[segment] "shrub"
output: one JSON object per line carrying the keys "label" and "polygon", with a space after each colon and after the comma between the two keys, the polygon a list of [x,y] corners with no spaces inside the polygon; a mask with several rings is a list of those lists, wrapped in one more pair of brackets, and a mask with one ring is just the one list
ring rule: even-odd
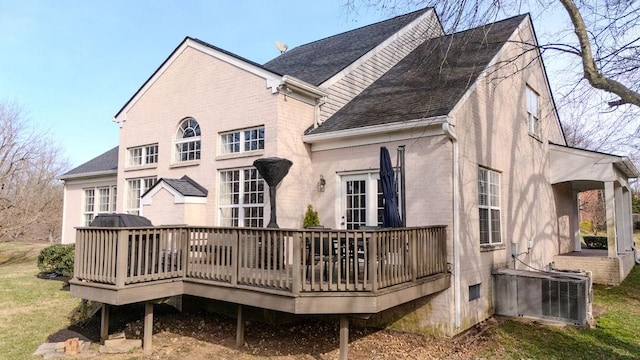
{"label": "shrub", "polygon": [[73,274],[75,244],[66,245],[58,244],[57,245],[53,245],[46,248],[42,249],[38,257],[38,268],[43,272],[52,273],[56,273],[63,276],[72,276]]}
{"label": "shrub", "polygon": [[307,207],[303,221],[303,227],[306,228],[314,226],[319,226],[320,222],[318,212],[314,210],[311,204],[310,203]]}
{"label": "shrub", "polygon": [[606,236],[584,236],[584,241],[588,248],[606,249],[608,246],[608,241]]}

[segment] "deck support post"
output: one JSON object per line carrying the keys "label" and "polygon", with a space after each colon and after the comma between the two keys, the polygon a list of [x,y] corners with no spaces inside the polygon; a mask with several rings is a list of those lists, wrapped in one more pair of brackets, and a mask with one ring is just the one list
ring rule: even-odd
{"label": "deck support post", "polygon": [[348,360],[348,353],[349,331],[349,318],[345,315],[340,315],[340,349],[339,356],[340,360]]}
{"label": "deck support post", "polygon": [[153,303],[149,301],[145,303],[144,327],[143,344],[143,348],[144,352],[151,352],[152,348],[152,342],[153,320]]}
{"label": "deck support post", "polygon": [[244,340],[245,324],[243,318],[243,307],[242,305],[238,305],[237,310],[237,318],[236,339],[236,346],[241,348],[244,344]]}
{"label": "deck support post", "polygon": [[100,339],[103,341],[108,339],[109,317],[109,305],[105,303],[103,303],[101,309],[101,320],[100,335]]}

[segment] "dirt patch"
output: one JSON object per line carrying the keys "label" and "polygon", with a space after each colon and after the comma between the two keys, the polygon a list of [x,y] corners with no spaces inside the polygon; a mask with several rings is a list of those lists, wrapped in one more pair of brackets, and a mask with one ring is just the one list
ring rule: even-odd
{"label": "dirt patch", "polygon": [[[245,342],[242,347],[236,347],[235,340],[236,320],[225,316],[209,313],[187,314],[162,309],[154,311],[153,352],[145,355],[141,350],[126,354],[112,355],[100,355],[107,359],[182,359],[187,358],[191,360],[218,359],[284,359],[288,360],[309,359],[337,359],[339,355],[339,328],[337,320],[327,319],[305,319],[292,324],[272,325],[253,322],[246,322]],[[499,320],[491,319],[452,339],[439,338],[401,332],[351,326],[350,331],[349,359],[476,359],[488,345],[489,340],[484,336],[485,330],[498,324]],[[129,321],[115,318],[112,313],[111,320],[119,324],[112,324],[110,331],[124,331],[127,337],[141,339],[143,331],[143,322],[141,318],[131,319],[133,312],[128,311]],[[92,320],[84,328],[66,329],[76,337],[83,337],[95,341],[99,333],[99,321]]]}

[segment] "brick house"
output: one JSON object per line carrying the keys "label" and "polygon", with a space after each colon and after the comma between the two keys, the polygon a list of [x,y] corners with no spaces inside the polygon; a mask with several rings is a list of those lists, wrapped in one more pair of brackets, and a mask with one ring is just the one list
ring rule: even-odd
{"label": "brick house", "polygon": [[[396,303],[378,292],[374,307],[362,312],[393,316],[394,309],[406,309],[420,321],[395,321],[398,328],[448,335],[456,334],[493,315],[492,272],[498,269],[549,269],[563,258],[567,268],[572,266],[570,253],[579,251],[577,192],[586,189],[604,189],[607,205],[609,249],[602,257],[616,269],[614,283],[622,280],[633,265],[628,178],[638,177],[638,171],[627,158],[567,147],[538,48],[522,44],[537,43],[530,16],[522,15],[453,34],[445,34],[433,9],[427,8],[290,49],[266,64],[258,64],[188,36],[113,117],[120,128],[119,146],[61,176],[65,184],[63,243],[75,242],[78,227],[87,226],[98,213],[120,212],[147,216],[155,226],[184,226],[263,229],[270,214],[267,187],[252,163],[260,157],[282,157],[294,163],[278,189],[278,223],[282,229],[300,229],[307,204],[313,204],[324,227],[345,232],[381,226],[382,199],[379,188],[379,147],[391,149],[392,160],[403,158],[402,215],[407,228],[443,227],[446,268],[430,283],[401,289]],[[304,284],[290,296],[227,286],[210,293],[182,276],[179,291],[169,287],[155,293],[157,298],[189,292],[194,295],[294,313],[360,313],[344,301],[300,305]],[[153,300],[135,292],[127,293],[126,300],[114,295],[125,288],[114,285],[93,288],[90,281],[77,278],[71,286],[75,295],[112,304]],[[356,282],[348,300],[356,303],[362,294]],[[296,261],[295,244],[285,251]]]}

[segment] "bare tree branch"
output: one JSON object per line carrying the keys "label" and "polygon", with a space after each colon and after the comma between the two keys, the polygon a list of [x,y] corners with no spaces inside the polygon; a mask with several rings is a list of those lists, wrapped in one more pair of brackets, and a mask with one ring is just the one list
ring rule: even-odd
{"label": "bare tree branch", "polygon": [[636,106],[640,106],[640,94],[628,88],[620,82],[605,76],[600,72],[594,60],[587,29],[581,14],[575,3],[571,0],[559,0],[569,15],[573,25],[575,33],[579,41],[580,45],[584,76],[593,87],[615,94],[621,98],[618,100],[609,102],[609,106],[616,106],[624,104],[632,104]]}
{"label": "bare tree branch", "polygon": [[60,158],[58,147],[52,145],[45,135],[30,128],[28,122],[23,116],[22,108],[14,104],[0,102],[0,241],[4,241],[16,239],[26,233],[35,238],[46,237],[51,232],[59,232],[61,223],[62,201],[62,186],[56,179],[57,174],[60,174],[65,164]]}

